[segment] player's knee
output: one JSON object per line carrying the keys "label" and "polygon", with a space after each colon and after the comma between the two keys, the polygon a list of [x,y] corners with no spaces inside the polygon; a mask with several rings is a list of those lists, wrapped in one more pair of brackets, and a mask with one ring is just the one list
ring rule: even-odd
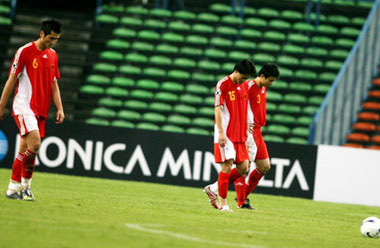
{"label": "player's knee", "polygon": [[38,153],[39,150],[41,145],[41,140],[33,140],[28,147],[28,149],[32,151],[33,152]]}
{"label": "player's knee", "polygon": [[271,167],[269,163],[268,164],[264,164],[259,168],[261,172],[263,172],[265,175],[271,168]]}

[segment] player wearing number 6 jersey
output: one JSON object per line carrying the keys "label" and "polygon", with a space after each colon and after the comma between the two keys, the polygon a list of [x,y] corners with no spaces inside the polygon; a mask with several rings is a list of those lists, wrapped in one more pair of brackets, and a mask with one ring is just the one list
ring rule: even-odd
{"label": "player wearing number 6 jersey", "polygon": [[248,172],[249,164],[246,142],[248,134],[247,109],[248,105],[248,85],[243,83],[250,77],[256,73],[254,65],[250,60],[242,60],[236,64],[233,73],[219,81],[216,86],[215,95],[215,119],[214,142],[215,163],[221,163],[221,170],[218,177],[218,181],[220,201],[220,209],[226,211],[230,211],[227,203],[228,183],[229,174],[232,168],[232,164],[236,164],[238,176],[243,176]]}
{"label": "player wearing number 6 jersey", "polygon": [[64,115],[59,88],[57,80],[60,76],[58,66],[58,59],[57,54],[52,48],[57,42],[61,35],[61,23],[51,20],[42,22],[39,39],[33,42],[27,44],[18,49],[14,57],[10,70],[9,77],[5,85],[0,101],[0,119],[4,119],[5,109],[8,99],[16,84],[16,89],[12,107],[12,115],[19,129],[21,137],[19,152],[13,164],[11,179],[6,196],[11,199],[24,200],[35,200],[34,196],[31,190],[31,182],[35,164],[35,158],[38,153],[41,142],[41,138],[45,137],[45,123],[49,110],[51,99],[57,108],[56,117],[56,124],[62,123],[64,119]]}

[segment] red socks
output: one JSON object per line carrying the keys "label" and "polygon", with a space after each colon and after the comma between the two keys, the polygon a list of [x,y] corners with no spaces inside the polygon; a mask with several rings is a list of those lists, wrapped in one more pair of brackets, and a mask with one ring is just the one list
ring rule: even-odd
{"label": "red socks", "polygon": [[32,177],[34,170],[35,164],[35,160],[37,153],[35,153],[29,150],[27,150],[24,155],[23,157],[22,164],[23,169],[21,174],[22,177],[28,179],[32,178]]}
{"label": "red socks", "polygon": [[235,181],[234,186],[235,184],[235,189],[237,196],[238,206],[240,206],[244,203],[245,203],[246,196],[245,191],[246,191],[245,176],[241,176]]}
{"label": "red socks", "polygon": [[221,171],[220,172],[218,178],[218,184],[219,192],[219,196],[226,200],[228,192],[229,178],[229,174],[225,173]]}
{"label": "red socks", "polygon": [[236,168],[234,168],[230,171],[229,176],[229,184],[234,183],[235,183],[235,181],[241,176],[238,173]]}
{"label": "red socks", "polygon": [[21,183],[21,174],[23,162],[22,163],[23,158],[23,154],[19,153],[18,154],[15,159],[12,166],[12,171],[11,180],[16,181],[20,183]]}
{"label": "red socks", "polygon": [[246,199],[250,193],[255,189],[260,180],[263,176],[264,175],[261,171],[256,168],[249,176],[248,184],[246,186],[246,193],[245,191]]}

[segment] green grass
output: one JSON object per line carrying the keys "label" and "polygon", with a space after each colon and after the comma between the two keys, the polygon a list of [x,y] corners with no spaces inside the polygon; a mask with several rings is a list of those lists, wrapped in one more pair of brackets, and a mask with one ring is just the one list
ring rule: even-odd
{"label": "green grass", "polygon": [[[218,211],[212,208],[201,189],[135,182],[77,177],[36,172],[33,181],[33,191],[37,199],[36,203],[11,200],[0,196],[0,247],[8,248],[13,247],[65,247],[69,248],[76,247],[193,247],[303,247],[330,248],[343,247],[380,247],[380,239],[371,239],[361,236],[359,228],[362,220],[369,216],[380,216],[380,208],[352,205],[318,202],[302,199],[257,194],[250,198],[257,210],[253,211],[237,209],[232,213]],[[0,169],[0,184],[1,194],[4,195],[9,181],[10,170]],[[231,206],[235,192],[229,192]]]}

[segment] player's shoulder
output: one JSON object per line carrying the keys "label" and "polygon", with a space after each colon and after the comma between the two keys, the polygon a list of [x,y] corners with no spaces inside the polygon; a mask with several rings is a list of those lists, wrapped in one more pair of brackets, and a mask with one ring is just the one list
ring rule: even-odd
{"label": "player's shoulder", "polygon": [[247,82],[248,88],[250,88],[255,85],[255,81],[253,79],[248,81]]}
{"label": "player's shoulder", "polygon": [[227,76],[224,77],[218,81],[217,86],[218,87],[220,87],[225,83],[229,81],[229,77]]}
{"label": "player's shoulder", "polygon": [[32,45],[34,44],[31,42],[28,43],[18,48],[17,51],[19,53],[23,52],[28,51],[34,47]]}

